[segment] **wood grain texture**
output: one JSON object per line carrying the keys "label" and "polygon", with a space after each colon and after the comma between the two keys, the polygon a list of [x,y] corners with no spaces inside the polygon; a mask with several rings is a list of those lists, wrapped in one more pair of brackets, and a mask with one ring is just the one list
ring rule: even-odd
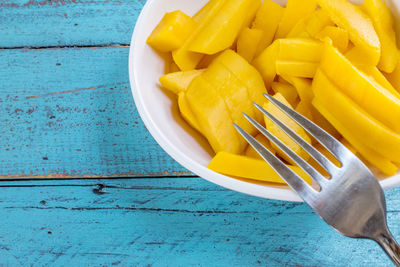
{"label": "wood grain texture", "polygon": [[25,47],[72,46],[76,45],[83,46],[97,46],[101,44],[108,44],[112,43],[123,44],[129,44],[132,32],[137,18],[146,0],[0,0],[0,47]]}
{"label": "wood grain texture", "polygon": [[[2,220],[0,227],[0,263],[16,266],[30,263],[34,265],[71,266],[81,265],[109,266],[113,265],[128,266],[322,266],[391,266],[389,261],[377,245],[371,241],[350,239],[339,235],[322,221],[304,204],[265,200],[233,192],[211,184],[199,178],[181,178],[175,179],[84,180],[76,181],[31,181],[3,182],[0,186],[0,216]],[[388,192],[389,223],[395,236],[400,237],[399,189]]]}
{"label": "wood grain texture", "polygon": [[4,178],[17,177],[63,177],[156,176],[191,175],[186,170],[170,158],[155,142],[143,125],[137,112],[131,94],[128,75],[128,47],[101,47],[99,48],[13,49],[0,50],[0,176]]}

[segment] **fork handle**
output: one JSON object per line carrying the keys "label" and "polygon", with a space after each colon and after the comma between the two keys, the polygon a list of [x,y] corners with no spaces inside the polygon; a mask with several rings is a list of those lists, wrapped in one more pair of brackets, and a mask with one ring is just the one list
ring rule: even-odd
{"label": "fork handle", "polygon": [[390,232],[390,231],[387,230],[376,237],[375,241],[381,246],[386,253],[396,266],[400,266],[400,247]]}

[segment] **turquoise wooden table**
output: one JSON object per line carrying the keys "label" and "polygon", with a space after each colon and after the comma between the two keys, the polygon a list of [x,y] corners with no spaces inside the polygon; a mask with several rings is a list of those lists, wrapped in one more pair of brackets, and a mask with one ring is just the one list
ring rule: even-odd
{"label": "turquoise wooden table", "polygon": [[[166,155],[147,132],[138,115],[131,95],[128,78],[128,55],[130,38],[137,17],[145,0],[0,0],[0,178],[0,264],[12,266],[41,265],[72,266],[82,265],[109,266],[322,266],[390,266],[390,262],[375,243],[364,240],[352,240],[341,236],[328,227],[304,204],[264,200],[230,191],[214,185],[194,176]],[[400,189],[387,191],[389,224],[396,237],[400,238]]]}

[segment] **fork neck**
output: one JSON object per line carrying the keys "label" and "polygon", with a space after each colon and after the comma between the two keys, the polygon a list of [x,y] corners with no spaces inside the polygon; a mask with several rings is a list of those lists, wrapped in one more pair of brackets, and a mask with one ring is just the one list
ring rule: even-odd
{"label": "fork neck", "polygon": [[386,231],[378,235],[375,239],[375,240],[383,249],[396,266],[400,266],[400,247],[398,243],[395,240],[389,230],[386,230]]}

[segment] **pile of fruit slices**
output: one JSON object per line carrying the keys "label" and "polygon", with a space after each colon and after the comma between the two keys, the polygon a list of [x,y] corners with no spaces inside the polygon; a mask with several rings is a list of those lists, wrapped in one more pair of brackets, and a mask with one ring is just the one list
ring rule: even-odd
{"label": "pile of fruit slices", "polygon": [[234,127],[235,123],[253,135],[271,151],[277,155],[306,180],[311,181],[287,156],[256,131],[243,116],[243,112],[254,118],[299,155],[317,169],[323,171],[301,148],[270,120],[264,117],[251,103],[256,102],[274,115],[330,159],[335,160],[332,155],[291,119],[263,97],[263,93],[268,93],[313,121],[334,136],[355,153],[386,176],[392,176],[397,172],[400,161],[400,56],[397,44],[393,16],[382,0],[365,0],[362,5],[355,5],[345,0],[288,0],[285,8],[270,0],[211,0],[192,18],[180,11],[167,13],[149,37],[147,43],[155,49],[168,54],[172,60],[166,63],[167,74],[159,79],[163,87],[176,94],[180,111],[184,119],[207,139],[216,154],[208,167],[215,171],[229,176],[277,183],[285,183],[239,134]]}

